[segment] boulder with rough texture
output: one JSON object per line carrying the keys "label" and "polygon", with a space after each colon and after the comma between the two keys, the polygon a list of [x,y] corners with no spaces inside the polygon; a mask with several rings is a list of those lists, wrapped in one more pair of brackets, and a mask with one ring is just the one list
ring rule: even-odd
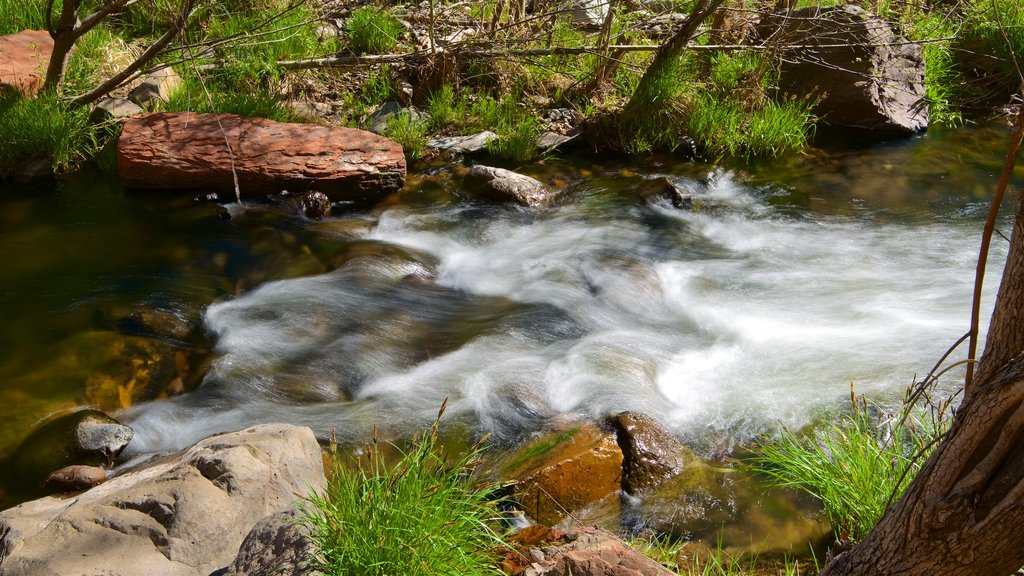
{"label": "boulder with rough texture", "polygon": [[10,463],[15,476],[23,482],[39,485],[48,474],[68,466],[77,464],[96,465],[109,465],[134,436],[134,431],[99,410],[85,409],[62,415],[52,419],[32,431],[13,454]]}
{"label": "boulder with rough texture", "polygon": [[622,541],[619,537],[605,529],[592,526],[581,526],[565,532],[532,526],[511,537],[511,544],[517,548],[516,552],[506,556],[505,567],[507,572],[512,576],[670,576],[675,574]]}
{"label": "boulder with rough texture", "polygon": [[615,436],[588,423],[578,427],[543,435],[511,454],[503,467],[502,476],[513,479],[515,496],[528,516],[543,524],[555,525],[571,514],[575,514],[588,507],[596,507],[609,499],[618,500],[622,470],[622,454],[617,446]]}
{"label": "boulder with rough texture", "polygon": [[205,576],[228,565],[235,559],[242,541],[256,523],[267,516],[291,508],[296,500],[313,490],[322,490],[326,482],[319,447],[311,429],[282,424],[268,424],[207,438],[185,450],[140,466],[72,498],[45,498],[25,503],[0,513],[0,576],[41,576],[91,574],[110,576],[148,575],[177,576]]}
{"label": "boulder with rough texture", "polygon": [[291,509],[267,517],[259,522],[249,533],[244,540],[234,561],[222,576],[301,576],[313,573],[309,566],[311,557],[316,552],[307,527],[295,524],[300,515],[297,510]]}
{"label": "boulder with rough texture", "polygon": [[468,170],[465,179],[465,184],[468,189],[494,200],[502,202],[511,202],[530,207],[541,206],[549,202],[549,193],[545,185],[533,178],[505,169],[480,165],[475,165]]}
{"label": "boulder with rough texture", "polygon": [[689,461],[699,460],[696,456],[658,423],[644,414],[633,412],[623,412],[607,418],[609,422],[615,430],[619,446],[623,454],[623,489],[629,494],[637,494],[683,472]]}
{"label": "boulder with rough texture", "polygon": [[[873,131],[883,134],[910,134],[927,129],[928,109],[925,90],[925,66],[920,45],[911,43],[896,34],[885,21],[854,4],[826,8],[810,7],[766,18],[761,27],[762,34],[783,47],[779,90],[788,95],[818,99],[814,111],[827,125]],[[786,50],[787,45],[800,47]]]}
{"label": "boulder with rough texture", "polygon": [[126,121],[118,142],[118,164],[121,181],[130,188],[208,188],[234,195],[233,166],[242,196],[266,195],[287,190],[296,193],[314,189],[324,193],[333,200],[361,200],[381,197],[396,191],[404,185],[406,163],[402,146],[387,139],[363,130],[305,124],[280,123],[262,118],[180,112],[142,114]]}
{"label": "boulder with rough texture", "polygon": [[46,31],[26,30],[12,35],[0,36],[0,88],[7,86],[33,97],[41,87],[45,77],[48,60],[53,50],[54,41]]}

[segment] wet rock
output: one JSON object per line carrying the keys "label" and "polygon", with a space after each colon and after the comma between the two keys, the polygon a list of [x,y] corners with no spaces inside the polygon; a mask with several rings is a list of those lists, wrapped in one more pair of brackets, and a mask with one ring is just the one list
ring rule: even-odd
{"label": "wet rock", "polygon": [[514,451],[502,466],[502,478],[513,478],[515,497],[529,517],[544,525],[556,525],[571,514],[578,518],[577,512],[598,504],[603,500],[618,500],[618,492],[621,484],[622,456],[613,434],[603,431],[593,424],[587,423],[575,428],[547,434]]}
{"label": "wet rock", "polygon": [[54,179],[54,172],[51,158],[47,157],[29,159],[14,167],[9,175],[9,179],[16,184],[24,184]]}
{"label": "wet rock", "polygon": [[320,192],[312,191],[314,192],[308,192],[301,197],[300,203],[303,215],[308,218],[313,219],[320,219],[329,214],[331,209],[331,202],[327,195]]}
{"label": "wet rock", "polygon": [[[513,536],[510,541],[516,546],[519,558],[527,558],[532,561],[526,565],[511,555],[506,556],[506,571],[513,576],[561,576],[565,575],[582,576],[670,576],[675,574],[628,545],[612,532],[595,526],[580,526],[566,532],[530,527]],[[527,533],[525,538],[519,537],[523,532]]]}
{"label": "wet rock", "polygon": [[39,485],[50,473],[72,465],[109,466],[135,434],[131,428],[97,410],[86,409],[56,417],[32,431],[10,458],[11,469],[19,480],[30,485]]}
{"label": "wet rock", "polygon": [[[127,120],[118,142],[118,169],[123,183],[128,187],[147,188],[210,188],[230,194],[234,193],[233,165],[238,178],[241,194],[246,197],[273,194],[285,189],[300,192],[314,187],[333,200],[357,201],[383,197],[400,189],[404,183],[406,168],[404,152],[399,144],[363,130],[307,124],[280,123],[265,119],[227,114],[218,115],[187,113],[149,113]],[[231,144],[230,152],[224,140]]]}
{"label": "wet rock", "polygon": [[308,564],[316,550],[310,537],[308,528],[295,524],[301,515],[293,508],[267,517],[257,523],[245,538],[235,559],[222,576],[298,576],[313,574]]}
{"label": "wet rock", "polygon": [[130,92],[128,99],[141,107],[147,107],[157,102],[167,102],[172,93],[182,85],[182,79],[172,67],[165,67],[151,73],[142,83]]}
{"label": "wet rock", "polygon": [[679,442],[675,437],[649,416],[634,412],[623,412],[607,418],[616,433],[618,444],[623,454],[623,489],[629,494],[637,494],[683,472],[690,463],[699,462],[699,458]]}
{"label": "wet rock", "polygon": [[54,42],[47,31],[26,30],[15,34],[0,37],[0,88],[6,86],[21,92],[30,97],[34,96],[41,87],[44,80],[48,59],[53,50]]}
{"label": "wet rock", "polygon": [[281,424],[267,424],[208,438],[187,449],[112,478],[74,498],[47,497],[0,512],[0,576],[49,576],[55,574],[106,574],[110,575],[159,574],[165,576],[206,576],[232,563],[238,553],[240,544],[256,523],[270,515],[291,508],[299,497],[325,486],[320,447],[310,429]]}
{"label": "wet rock", "polygon": [[139,105],[129,100],[120,98],[104,98],[96,104],[90,114],[90,121],[94,124],[131,117],[144,111]]}
{"label": "wet rock", "polygon": [[465,179],[466,188],[494,200],[502,202],[512,202],[525,206],[535,207],[546,204],[549,200],[549,193],[545,185],[533,178],[504,169],[479,165],[475,165],[468,170]]}
{"label": "wet rock", "polygon": [[484,131],[479,133],[471,135],[442,137],[435,137],[430,139],[427,143],[428,147],[454,154],[468,154],[486,150],[488,143],[495,138],[497,138],[497,134],[490,131]]}
{"label": "wet rock", "polygon": [[100,467],[83,465],[70,465],[55,471],[46,476],[43,481],[43,487],[59,492],[69,492],[85,490],[102,483],[106,478],[106,470]]}
{"label": "wet rock", "polygon": [[779,87],[782,94],[819,99],[813,111],[829,126],[875,131],[881,135],[907,135],[925,130],[928,124],[928,109],[925,90],[925,66],[920,45],[911,43],[896,34],[886,22],[858,6],[850,4],[826,8],[810,7],[766,18],[761,25],[762,35],[771,35],[774,44],[784,47],[790,45],[800,47],[790,50],[783,48]]}
{"label": "wet rock", "polygon": [[119,331],[133,335],[153,337],[182,341],[187,339],[199,325],[199,315],[191,316],[183,312],[150,308],[138,308],[116,322],[116,326]]}

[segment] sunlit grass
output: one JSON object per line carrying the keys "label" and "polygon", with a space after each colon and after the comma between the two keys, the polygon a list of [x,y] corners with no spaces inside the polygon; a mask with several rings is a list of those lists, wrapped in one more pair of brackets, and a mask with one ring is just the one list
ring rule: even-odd
{"label": "sunlit grass", "polygon": [[325,493],[310,495],[303,522],[311,529],[317,552],[313,558],[313,568],[326,575],[388,575],[423,576],[441,574],[468,576],[498,575],[496,549],[504,543],[491,526],[497,510],[489,503],[492,486],[474,484],[473,472],[479,462],[480,447],[451,462],[438,442],[436,422],[432,429],[418,438],[394,467],[385,466],[375,446],[358,465],[343,460],[335,451],[333,469]]}

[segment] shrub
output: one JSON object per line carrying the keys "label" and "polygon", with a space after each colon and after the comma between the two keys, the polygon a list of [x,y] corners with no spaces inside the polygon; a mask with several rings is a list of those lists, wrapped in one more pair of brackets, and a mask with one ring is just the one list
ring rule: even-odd
{"label": "shrub", "polygon": [[365,575],[499,575],[494,550],[503,543],[489,524],[497,511],[488,501],[494,487],[473,485],[472,475],[481,453],[479,444],[449,466],[444,451],[437,443],[437,422],[428,432],[422,434],[393,468],[383,464],[380,450],[375,444],[357,466],[343,462],[335,450],[333,471],[325,493],[310,495],[303,522],[311,529],[317,551],[313,559],[313,567],[327,576],[356,574]]}
{"label": "shrub", "polygon": [[393,15],[381,8],[373,6],[366,6],[355,10],[351,13],[346,23],[346,29],[350,46],[356,53],[364,54],[385,53],[394,49],[398,42],[398,37],[402,29],[402,24]]}
{"label": "shrub", "polygon": [[811,495],[820,501],[838,539],[845,542],[863,540],[890,504],[902,494],[931,452],[947,425],[944,405],[926,415],[913,416],[911,407],[905,406],[901,414],[891,415],[863,400],[859,402],[852,398],[853,410],[837,423],[827,425],[807,435],[801,435],[785,429],[775,440],[764,439],[756,446],[752,460],[778,487],[794,487]]}

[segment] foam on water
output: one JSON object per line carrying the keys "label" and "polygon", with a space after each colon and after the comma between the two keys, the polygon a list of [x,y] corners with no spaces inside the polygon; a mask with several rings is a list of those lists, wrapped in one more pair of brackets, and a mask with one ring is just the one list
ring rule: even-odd
{"label": "foam on water", "polygon": [[[780,423],[799,427],[848,396],[850,385],[880,398],[894,398],[966,331],[979,224],[975,214],[951,214],[903,223],[866,218],[785,214],[723,172],[687,187],[699,190],[699,209],[685,211],[658,202],[587,211],[573,204],[535,213],[511,208],[490,210],[461,206],[434,210],[394,209],[384,213],[364,239],[401,247],[421,256],[404,261],[361,259],[322,276],[275,282],[210,308],[205,321],[216,335],[219,357],[201,389],[180,399],[140,406],[129,415],[137,432],[134,449],[144,451],[179,447],[215,431],[276,419],[312,426],[324,437],[334,428],[344,437],[365,438],[374,424],[401,433],[429,422],[445,397],[451,414],[499,436],[514,437],[559,414],[601,415],[626,409],[652,413],[688,441],[712,449],[726,448]],[[989,261],[1001,262],[1005,254],[995,252]],[[996,284],[989,282],[989,306]]]}

